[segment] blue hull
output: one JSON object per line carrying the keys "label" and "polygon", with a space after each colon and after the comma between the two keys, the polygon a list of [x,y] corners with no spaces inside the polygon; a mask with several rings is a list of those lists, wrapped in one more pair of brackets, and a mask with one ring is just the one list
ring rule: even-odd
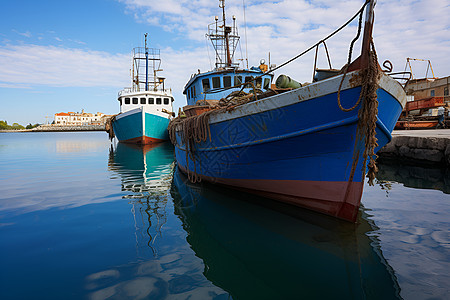
{"label": "blue hull", "polygon": [[[254,107],[255,113],[243,113],[241,117],[229,118],[219,117],[210,121],[211,140],[194,145],[194,153],[195,161],[186,156],[186,149],[179,132],[177,133],[176,158],[180,169],[187,173],[196,173],[202,179],[246,190],[251,192],[353,221],[355,220],[362,192],[365,169],[363,163],[364,139],[356,139],[359,106],[350,112],[344,112],[337,106],[337,92],[286,105],[277,107],[277,101],[290,96],[284,94],[245,105]],[[396,98],[382,88],[377,91],[379,102],[377,128],[378,150],[391,140],[391,133],[402,110],[402,106]],[[361,86],[341,91],[342,106],[351,107],[359,97]],[[352,173],[353,156],[358,157],[356,167]]]}
{"label": "blue hull", "polygon": [[169,123],[169,119],[148,113],[140,109],[137,109],[124,114],[124,116],[118,115],[112,125],[116,136],[120,142],[124,142],[142,144],[147,144],[157,142],[161,142],[169,139],[167,129]]}

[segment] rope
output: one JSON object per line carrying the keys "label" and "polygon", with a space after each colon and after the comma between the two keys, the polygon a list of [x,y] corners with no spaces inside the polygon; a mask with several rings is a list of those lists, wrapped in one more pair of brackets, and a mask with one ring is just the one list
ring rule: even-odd
{"label": "rope", "polygon": [[362,70],[362,84],[361,88],[360,99],[364,99],[358,113],[357,137],[355,141],[355,149],[353,155],[352,167],[349,179],[349,183],[353,181],[353,178],[359,158],[359,152],[356,144],[362,139],[364,139],[363,164],[363,169],[364,171],[368,159],[369,160],[367,178],[368,176],[368,184],[373,187],[373,181],[378,170],[376,163],[376,159],[378,156],[374,153],[375,149],[378,145],[376,135],[376,126],[378,111],[377,91],[379,87],[379,81],[382,74],[378,66],[378,60],[373,40],[370,41],[369,62],[368,67],[364,70]]}
{"label": "rope", "polygon": [[376,135],[376,126],[378,111],[377,91],[379,87],[379,81],[381,77],[381,73],[378,66],[378,60],[373,40],[370,41],[371,50],[369,53],[369,65],[367,69],[367,73],[364,80],[361,93],[363,94],[365,100],[361,108],[358,113],[360,130],[360,134],[365,138],[365,147],[363,155],[364,159],[363,168],[366,164],[368,158],[369,159],[367,176],[369,185],[374,186],[373,181],[378,170],[375,160],[378,156],[375,153],[375,149],[378,145]]}
{"label": "rope", "polygon": [[[208,139],[211,141],[211,135],[209,123],[210,114],[219,112],[221,110],[213,107],[213,109],[196,116],[184,117],[179,116],[171,121],[168,126],[169,136],[172,144],[177,145],[176,132],[180,132],[180,139],[185,146],[187,175],[189,180],[194,183],[202,181],[197,171],[197,161],[200,159],[196,157],[195,145],[204,142]],[[189,163],[189,158],[193,163],[194,170],[190,172]]]}
{"label": "rope", "polygon": [[344,68],[344,72],[338,89],[337,96],[338,105],[341,110],[345,112],[348,112],[354,110],[359,104],[361,100],[361,98],[362,92],[360,95],[356,103],[350,108],[345,108],[341,105],[340,98],[340,93],[342,85],[343,82],[348,70],[348,68],[351,62],[352,53],[354,44],[359,38],[361,32],[362,24],[362,17],[363,11],[361,11],[359,15],[359,21],[357,34],[355,38],[352,41],[350,45],[347,63]]}
{"label": "rope", "polygon": [[115,136],[112,124],[115,121],[116,115],[113,115],[111,118],[107,119],[106,123],[105,124],[105,130],[108,134],[110,141],[112,141],[113,140]]}

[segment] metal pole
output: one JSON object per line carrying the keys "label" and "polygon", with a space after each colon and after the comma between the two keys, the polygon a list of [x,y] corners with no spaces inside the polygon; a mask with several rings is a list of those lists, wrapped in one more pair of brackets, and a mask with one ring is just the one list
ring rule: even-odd
{"label": "metal pole", "polygon": [[146,65],[146,74],[145,87],[145,91],[148,91],[148,57],[147,40],[147,35],[148,35],[146,32],[145,37],[145,49]]}

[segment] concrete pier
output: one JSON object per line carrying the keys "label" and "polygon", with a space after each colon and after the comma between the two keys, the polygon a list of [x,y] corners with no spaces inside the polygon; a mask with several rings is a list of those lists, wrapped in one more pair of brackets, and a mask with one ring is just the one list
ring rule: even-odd
{"label": "concrete pier", "polygon": [[0,132],[52,132],[56,132],[79,131],[105,131],[105,125],[103,124],[101,125],[47,125],[41,125],[32,129],[7,130],[0,130]]}
{"label": "concrete pier", "polygon": [[29,131],[38,132],[48,132],[69,131],[105,131],[105,126],[104,124],[102,125],[72,125],[68,126],[58,125],[42,125],[32,129],[32,130]]}
{"label": "concrete pier", "polygon": [[378,153],[380,160],[391,159],[408,162],[414,164],[431,164],[443,167],[450,168],[450,129],[438,129],[434,130],[410,130],[394,131],[392,134],[393,138],[391,142],[381,149]]}

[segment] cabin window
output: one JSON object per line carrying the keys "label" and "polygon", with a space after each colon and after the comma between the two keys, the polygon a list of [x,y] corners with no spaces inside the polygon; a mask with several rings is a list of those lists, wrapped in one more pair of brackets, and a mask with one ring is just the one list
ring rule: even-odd
{"label": "cabin window", "polygon": [[138,98],[132,98],[132,104],[138,104]]}
{"label": "cabin window", "polygon": [[191,98],[191,91],[189,88],[187,91],[187,97],[190,98]]}
{"label": "cabin window", "polygon": [[164,98],[164,104],[167,105],[169,104],[169,98]]}
{"label": "cabin window", "polygon": [[270,87],[270,78],[265,78],[264,81],[264,87],[262,88],[266,89],[269,89]]}
{"label": "cabin window", "polygon": [[213,77],[212,80],[214,90],[216,88],[220,88],[220,77]]}
{"label": "cabin window", "polygon": [[236,85],[240,85],[242,82],[242,76],[235,76],[234,79],[234,83],[235,87]]}
{"label": "cabin window", "polygon": [[146,98],[140,98],[140,104],[146,104]]}
{"label": "cabin window", "polygon": [[195,84],[192,89],[192,97],[194,98],[196,95],[196,91]]}
{"label": "cabin window", "polygon": [[449,95],[449,91],[448,87],[444,87],[444,96],[448,96]]}
{"label": "cabin window", "polygon": [[433,97],[435,96],[435,90],[431,90],[430,92],[430,96]]}
{"label": "cabin window", "polygon": [[202,80],[203,90],[205,92],[209,91],[210,89],[210,85],[209,78],[206,78]]}
{"label": "cabin window", "polygon": [[149,98],[148,104],[154,104],[154,98]]}
{"label": "cabin window", "polygon": [[[251,76],[246,76],[245,79],[246,84],[247,82],[251,82],[253,79],[253,77]],[[245,85],[246,88],[250,88],[253,86],[249,83]]]}
{"label": "cabin window", "polygon": [[125,104],[130,104],[130,98],[125,98]]}
{"label": "cabin window", "polygon": [[224,76],[223,78],[224,86],[225,88],[230,87],[231,87],[231,76]]}
{"label": "cabin window", "polygon": [[119,98],[119,102],[121,106],[122,104],[122,98]]}
{"label": "cabin window", "polygon": [[156,98],[156,104],[161,104],[162,103],[162,99],[160,98]]}
{"label": "cabin window", "polygon": [[258,78],[257,77],[256,82],[255,86],[256,84],[256,88],[261,89],[262,82],[262,78]]}

